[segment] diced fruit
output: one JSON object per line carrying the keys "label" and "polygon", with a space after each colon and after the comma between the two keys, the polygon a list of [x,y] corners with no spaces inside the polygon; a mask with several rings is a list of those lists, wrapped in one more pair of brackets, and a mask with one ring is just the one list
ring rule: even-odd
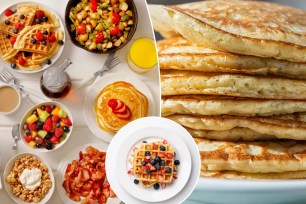
{"label": "diced fruit", "polygon": [[52,117],[52,121],[56,123],[58,122],[59,118],[57,115],[53,115]]}
{"label": "diced fruit", "polygon": [[45,136],[49,133],[47,131],[41,130],[39,132],[38,130],[38,135],[43,138],[45,138]]}
{"label": "diced fruit", "polygon": [[50,142],[54,143],[52,144],[56,144],[60,143],[60,138],[55,136],[52,136],[50,140]]}
{"label": "diced fruit", "polygon": [[29,124],[36,122],[38,119],[36,115],[33,114],[27,118],[26,122]]}
{"label": "diced fruit", "polygon": [[47,150],[51,150],[53,147],[53,146],[52,142],[48,141],[47,141],[45,146]]}
{"label": "diced fruit", "polygon": [[34,141],[30,141],[28,144],[32,147],[35,147],[36,143]]}
{"label": "diced fruit", "polygon": [[30,123],[32,124],[28,124],[28,126],[29,130],[34,131],[38,130],[37,129],[37,127],[35,123]]}
{"label": "diced fruit", "polygon": [[72,122],[70,120],[68,116],[66,117],[61,119],[61,123],[62,122],[68,126],[72,126]]}
{"label": "diced fruit", "polygon": [[44,15],[45,17],[45,15],[44,11],[40,10],[37,10],[35,13],[35,17],[41,19]]}
{"label": "diced fruit", "polygon": [[24,135],[24,138],[27,143],[30,143],[28,142],[32,141],[32,136],[30,135]]}
{"label": "diced fruit", "polygon": [[37,136],[34,138],[34,142],[37,144],[42,144],[43,142],[43,138],[39,137],[41,136]]}
{"label": "diced fruit", "polygon": [[7,16],[7,17],[15,13],[9,8],[7,8],[4,12],[5,16]]}
{"label": "diced fruit", "polygon": [[60,109],[58,113],[58,116],[61,118],[66,118],[67,117],[67,113],[62,109]]}
{"label": "diced fruit", "polygon": [[61,135],[60,140],[61,142],[66,139],[68,133],[66,132],[64,132],[62,136]]}
{"label": "diced fruit", "polygon": [[45,111],[44,110],[40,116],[40,120],[43,122],[45,122],[50,115],[48,112]]}
{"label": "diced fruit", "polygon": [[58,137],[62,136],[64,132],[62,128],[56,128],[54,132],[54,134],[57,138]]}
{"label": "diced fruit", "polygon": [[57,105],[57,107],[55,107],[51,113],[53,115],[58,115],[60,109]]}
{"label": "diced fruit", "polygon": [[34,138],[38,135],[38,132],[36,131],[31,131],[31,135],[33,139]]}
{"label": "diced fruit", "polygon": [[43,110],[39,108],[35,109],[37,110],[38,116],[42,116],[41,115],[43,112]]}
{"label": "diced fruit", "polygon": [[53,112],[52,111],[51,107],[50,106],[46,106],[45,111],[49,113]]}

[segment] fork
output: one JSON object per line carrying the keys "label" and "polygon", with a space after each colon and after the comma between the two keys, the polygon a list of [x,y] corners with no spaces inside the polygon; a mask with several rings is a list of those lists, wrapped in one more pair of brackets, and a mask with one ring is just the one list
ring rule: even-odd
{"label": "fork", "polygon": [[[108,71],[114,67],[121,63],[121,62],[118,56],[116,58],[115,55],[116,52],[113,52],[109,54],[102,68],[88,77],[84,79],[76,86],[74,88],[69,94],[72,94],[80,90],[84,85],[88,85],[93,83],[99,75],[101,77],[104,73],[104,72]],[[90,82],[92,83],[89,83]]]}
{"label": "fork", "polygon": [[21,93],[22,97],[23,97],[29,94],[36,97],[37,98],[42,100],[45,101],[47,100],[48,101],[49,99],[42,97],[36,94],[32,91],[31,90],[26,88],[22,85],[20,85],[18,81],[15,79],[11,73],[2,67],[0,67],[0,80],[1,78],[3,82],[8,84],[14,87]]}

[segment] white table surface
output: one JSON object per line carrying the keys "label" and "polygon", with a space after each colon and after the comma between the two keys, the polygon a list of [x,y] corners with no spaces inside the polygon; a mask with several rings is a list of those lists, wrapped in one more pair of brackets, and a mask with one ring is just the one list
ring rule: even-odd
{"label": "white table surface", "polygon": [[[83,117],[82,109],[83,103],[83,98],[86,93],[86,88],[76,93],[58,101],[67,106],[73,115],[74,125],[73,133],[65,145],[59,149],[48,153],[37,153],[50,164],[55,174],[57,166],[61,160],[61,156],[69,152],[69,150],[87,143],[99,143],[103,142],[93,135],[87,127]],[[138,13],[138,24],[137,29],[130,43],[115,54],[120,57],[123,63],[115,67],[110,73],[122,73],[136,77],[144,82],[148,87],[152,93],[155,103],[155,115],[160,115],[160,101],[159,72],[157,67],[152,71],[146,74],[140,75],[135,73],[125,66],[121,65],[126,62],[126,54],[130,46],[132,41],[140,37],[149,37],[154,38],[154,36],[147,9],[145,0],[135,0]],[[107,55],[93,54],[76,47],[72,44],[66,30],[66,38],[65,47],[62,55],[54,65],[59,65],[64,59],[69,58],[73,63],[67,70],[72,80],[72,84],[76,84],[82,79],[88,76],[98,70],[102,67]],[[28,108],[42,101],[31,96],[22,101],[22,106],[18,112],[10,116],[0,115],[0,156],[1,160],[0,171],[3,183],[3,170],[6,164],[11,157],[18,153],[25,152],[30,152],[35,153],[37,152],[28,149],[22,141],[19,142],[19,148],[15,153],[12,149],[13,140],[11,134],[12,126],[20,122],[21,118]],[[11,71],[14,75],[24,86],[33,90],[38,94],[43,96],[39,86],[39,80],[42,73],[32,74],[22,74]],[[59,15],[64,23],[64,18],[65,8],[68,0],[32,0],[43,4],[49,7]],[[6,204],[14,203],[7,194],[3,187],[0,191],[0,204]],[[1,12],[9,6],[13,4],[21,2],[20,0],[1,0]],[[59,197],[56,188],[53,195],[48,203],[53,204],[59,204],[63,203]]]}

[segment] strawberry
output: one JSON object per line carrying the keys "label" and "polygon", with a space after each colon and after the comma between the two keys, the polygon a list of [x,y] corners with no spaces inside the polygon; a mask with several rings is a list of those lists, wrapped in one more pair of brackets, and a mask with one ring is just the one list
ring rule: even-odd
{"label": "strawberry", "polygon": [[54,136],[59,137],[61,137],[62,136],[64,132],[62,128],[56,128],[54,134]]}
{"label": "strawberry", "polygon": [[60,118],[56,115],[53,115],[52,117],[52,121],[55,123],[57,123],[59,119]]}
{"label": "strawberry", "polygon": [[35,17],[41,19],[44,15],[45,17],[45,13],[41,10],[37,10],[35,13]]}
{"label": "strawberry", "polygon": [[62,122],[69,126],[72,126],[72,122],[70,120],[68,116],[66,118],[62,118],[61,121]]}
{"label": "strawberry", "polygon": [[28,126],[29,130],[34,131],[38,130],[37,129],[37,125],[34,123],[30,123],[32,124],[28,124]]}
{"label": "strawberry", "polygon": [[51,131],[53,128],[52,120],[50,116],[45,122],[43,126],[43,130],[46,131]]}
{"label": "strawberry", "polygon": [[50,106],[46,106],[45,111],[49,113],[53,112],[52,111],[51,107]]}
{"label": "strawberry", "polygon": [[9,39],[11,44],[13,45],[15,43],[16,39],[16,37],[10,37],[10,39]]}
{"label": "strawberry", "polygon": [[21,66],[25,65],[26,62],[25,59],[21,56],[18,57],[18,62]]}
{"label": "strawberry", "polygon": [[24,135],[24,138],[27,143],[31,142],[32,140],[32,136],[30,135]]}
{"label": "strawberry", "polygon": [[42,32],[38,32],[37,34],[36,32],[36,38],[39,42],[40,41],[44,40],[44,36]]}
{"label": "strawberry", "polygon": [[176,174],[175,176],[174,174],[173,177],[176,181],[177,178]]}
{"label": "strawberry", "polygon": [[48,37],[49,42],[55,42],[56,41],[56,37],[55,34],[53,34]]}
{"label": "strawberry", "polygon": [[55,136],[52,136],[50,140],[50,142],[54,143],[52,144],[56,144],[60,143],[60,138]]}
{"label": "strawberry", "polygon": [[19,30],[23,28],[24,24],[20,22],[17,22],[14,26],[15,28]]}
{"label": "strawberry", "polygon": [[7,8],[4,12],[5,16],[7,16],[7,17],[15,13],[9,8]]}
{"label": "strawberry", "polygon": [[112,109],[113,113],[117,114],[118,113],[122,113],[126,111],[127,110],[127,106],[125,104],[121,107],[123,108],[117,109],[113,109],[113,111]]}
{"label": "strawberry", "polygon": [[108,102],[108,106],[113,109],[115,109],[117,107],[118,103],[119,102],[115,99],[110,99]]}

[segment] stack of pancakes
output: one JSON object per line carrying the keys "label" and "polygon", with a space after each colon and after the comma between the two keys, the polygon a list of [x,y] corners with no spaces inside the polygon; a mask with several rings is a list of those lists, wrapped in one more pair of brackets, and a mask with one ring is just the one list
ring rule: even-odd
{"label": "stack of pancakes", "polygon": [[277,4],[251,1],[205,1],[172,6],[151,5],[150,10],[155,27],[166,39],[158,42],[158,47],[161,75],[162,105],[162,115],[177,122],[187,129],[196,140],[201,154],[202,164],[201,175],[205,177],[237,178],[248,179],[291,179],[306,178],[306,12],[301,10]]}

